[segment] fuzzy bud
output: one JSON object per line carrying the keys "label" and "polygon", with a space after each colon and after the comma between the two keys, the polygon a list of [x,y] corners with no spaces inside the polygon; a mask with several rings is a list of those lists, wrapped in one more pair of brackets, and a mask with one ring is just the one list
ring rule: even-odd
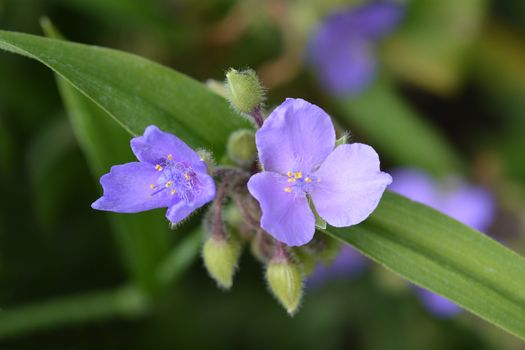
{"label": "fuzzy bud", "polygon": [[293,315],[296,311],[301,301],[303,290],[302,292],[303,283],[302,274],[299,267],[291,261],[287,260],[276,260],[275,258],[267,265],[266,277],[271,290],[274,295],[285,308],[290,315]]}
{"label": "fuzzy bud", "polygon": [[231,134],[228,140],[227,147],[227,151],[228,157],[238,165],[242,167],[249,166],[255,160],[257,152],[255,142],[255,134],[252,130],[242,129],[243,130],[238,130]]}
{"label": "fuzzy bud", "polygon": [[230,289],[233,283],[233,276],[236,270],[241,251],[239,242],[235,239],[222,237],[211,236],[205,243],[203,249],[203,258],[206,269],[212,278],[217,282],[219,286],[225,289]]}
{"label": "fuzzy bud", "polygon": [[226,84],[227,96],[231,104],[238,112],[249,114],[264,101],[264,90],[255,72],[250,69],[239,71],[232,68],[226,73]]}

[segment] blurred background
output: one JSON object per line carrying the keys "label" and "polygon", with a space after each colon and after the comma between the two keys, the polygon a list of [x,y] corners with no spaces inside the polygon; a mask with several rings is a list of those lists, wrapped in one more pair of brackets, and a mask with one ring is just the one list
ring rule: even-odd
{"label": "blurred background", "polygon": [[[346,268],[308,283],[302,307],[296,316],[291,319],[267,291],[261,265],[249,254],[244,254],[232,291],[222,292],[207,275],[196,252],[198,217],[173,232],[166,226],[164,240],[150,240],[147,224],[137,233],[115,232],[110,216],[89,208],[101,191],[73,134],[51,71],[38,63],[0,51],[0,349],[201,349],[256,349],[279,348],[327,349],[525,349],[524,343],[466,312],[440,313],[428,306],[413,288],[385,269],[358,256],[359,268]],[[352,140],[369,143],[380,152],[384,170],[409,168],[424,172],[441,192],[454,191],[439,184],[452,176],[491,194],[491,219],[482,230],[521,254],[525,254],[525,3],[521,0],[420,0],[388,2],[400,10],[392,18],[373,11],[359,18],[371,1],[247,0],[0,0],[0,29],[43,35],[39,20],[46,15],[69,40],[128,51],[167,65],[200,81],[222,81],[227,68],[254,68],[268,89],[268,111],[288,97],[301,97],[326,109],[342,129],[351,131]],[[167,274],[163,290],[134,288],[162,270]],[[351,18],[338,24],[337,14],[346,14]],[[161,209],[150,215],[163,221]],[[333,77],[344,76],[342,84]]]}

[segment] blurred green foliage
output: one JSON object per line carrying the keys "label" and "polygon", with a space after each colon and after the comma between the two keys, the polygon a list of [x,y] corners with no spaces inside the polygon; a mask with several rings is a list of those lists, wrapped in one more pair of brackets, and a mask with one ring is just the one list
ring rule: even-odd
{"label": "blurred green foliage", "polygon": [[[114,294],[128,293],[128,272],[146,282],[157,278],[169,285],[174,274],[182,276],[167,292],[156,296],[154,303],[132,298],[136,318],[130,319],[117,307],[99,312],[98,322],[56,327],[0,340],[2,348],[14,349],[53,348],[100,349],[187,348],[262,348],[449,349],[520,349],[523,343],[465,313],[453,320],[435,320],[422,309],[408,289],[385,289],[384,276],[375,269],[357,279],[336,281],[321,289],[308,290],[301,310],[293,320],[287,316],[262,286],[263,271],[246,255],[231,293],[218,291],[198,262],[183,276],[178,269],[192,263],[200,234],[193,232],[199,218],[157,240],[149,235],[149,227],[115,235],[110,220],[88,208],[100,191],[87,165],[94,162],[79,133],[90,129],[65,123],[66,115],[51,72],[29,60],[2,53],[0,59],[0,313],[26,306],[22,317],[36,324],[51,302],[69,310],[86,298],[95,305],[112,300]],[[394,82],[388,92],[399,104],[409,106],[408,113],[439,139],[462,164],[456,168],[491,187],[498,196],[504,221],[496,221],[494,232],[507,232],[505,240],[523,253],[523,198],[525,182],[524,142],[525,128],[525,13],[522,0],[482,1],[412,0],[408,20],[383,49],[384,74]],[[301,65],[304,41],[317,19],[345,1],[330,1],[319,7],[308,1],[247,1],[247,6],[233,0],[178,1],[98,0],[0,0],[0,29],[40,34],[39,17],[48,16],[71,40],[120,49],[148,57],[203,81],[209,78],[221,80],[227,67],[253,67],[270,87],[268,107],[278,104],[285,97],[303,97],[326,108],[342,124],[354,132],[353,138],[381,145],[381,123],[367,129],[360,122],[359,105],[344,109],[324,93]],[[107,171],[109,162],[130,159],[126,133],[119,129],[112,134],[115,123],[105,117],[104,139],[122,139],[122,143],[111,143],[111,159],[94,166],[99,174]],[[394,150],[384,153],[385,166],[418,165],[433,171],[433,164],[418,163]],[[141,259],[121,248],[136,237],[131,249],[142,248],[156,267],[138,271],[129,267]],[[404,143],[414,145],[428,141],[420,133],[402,135]],[[161,210],[144,216],[161,218]]]}

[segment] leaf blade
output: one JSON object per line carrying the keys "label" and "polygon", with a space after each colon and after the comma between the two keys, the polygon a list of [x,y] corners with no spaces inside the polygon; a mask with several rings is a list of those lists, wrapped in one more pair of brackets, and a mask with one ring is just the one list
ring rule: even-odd
{"label": "leaf blade", "polygon": [[135,55],[111,49],[68,42],[15,32],[0,31],[0,48],[32,58],[46,65],[92,100],[109,114],[123,127],[133,135],[141,134],[146,126],[153,124],[164,130],[174,133],[193,147],[203,147],[213,149],[220,157],[224,152],[225,147],[223,140],[233,131],[242,127],[250,127],[249,122],[232,111],[225,99],[213,93],[200,83],[169,68]]}
{"label": "leaf blade", "polygon": [[450,299],[472,312],[508,331],[518,337],[525,339],[525,272],[525,259],[512,251],[486,236],[428,207],[391,193],[386,193],[379,206],[369,219],[359,225],[347,228],[337,228],[329,227],[325,232],[355,247],[374,260],[412,282]]}

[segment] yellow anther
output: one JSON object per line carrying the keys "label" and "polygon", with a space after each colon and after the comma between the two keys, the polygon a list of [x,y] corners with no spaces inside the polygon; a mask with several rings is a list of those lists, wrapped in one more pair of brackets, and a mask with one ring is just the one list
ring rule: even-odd
{"label": "yellow anther", "polygon": [[160,171],[162,171],[163,168],[162,167],[160,164],[156,164],[158,165],[155,165],[155,170]]}
{"label": "yellow anther", "polygon": [[311,183],[312,181],[313,180],[309,177],[306,177],[305,180],[306,183]]}
{"label": "yellow anther", "polygon": [[170,194],[173,195],[176,193],[176,190],[174,189],[170,191]]}
{"label": "yellow anther", "polygon": [[288,171],[287,174],[288,177],[292,177],[293,173],[290,171]]}
{"label": "yellow anther", "polygon": [[157,186],[154,184],[150,184],[150,188],[153,189],[155,189]]}
{"label": "yellow anther", "polygon": [[185,172],[184,177],[186,180],[190,180],[190,176],[186,173]]}
{"label": "yellow anther", "polygon": [[292,189],[289,187],[285,187],[284,190],[285,192],[290,193],[292,192]]}
{"label": "yellow anther", "polygon": [[168,154],[167,157],[168,160],[173,160],[173,156],[170,154]]}
{"label": "yellow anther", "polygon": [[296,181],[294,178],[288,178],[287,182],[288,181],[290,183],[292,183]]}
{"label": "yellow anther", "polygon": [[168,180],[170,181],[167,181],[165,185],[167,188],[171,186],[172,186],[173,182],[174,181]]}
{"label": "yellow anther", "polygon": [[296,179],[301,179],[303,175],[302,172],[296,172],[295,171],[294,176]]}

